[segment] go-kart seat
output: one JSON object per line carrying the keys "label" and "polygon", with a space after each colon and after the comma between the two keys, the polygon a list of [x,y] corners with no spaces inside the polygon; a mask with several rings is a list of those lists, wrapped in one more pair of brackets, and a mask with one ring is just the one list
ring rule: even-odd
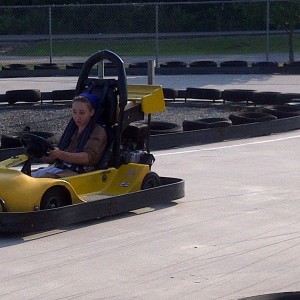
{"label": "go-kart seat", "polygon": [[[95,167],[98,169],[108,168],[114,164],[114,155],[115,135],[117,119],[117,107],[118,103],[117,94],[117,82],[113,79],[109,80],[93,79],[88,79],[83,90],[79,93],[91,93],[97,96],[99,100],[98,104],[89,124],[81,136],[77,151],[80,152],[83,148],[93,130],[95,124],[97,123],[105,128],[107,135],[107,145],[101,158],[100,163]],[[70,140],[76,129],[76,125],[72,117],[64,132],[58,145],[60,149],[64,149],[70,144]],[[79,169],[83,169],[81,166],[75,166]]]}

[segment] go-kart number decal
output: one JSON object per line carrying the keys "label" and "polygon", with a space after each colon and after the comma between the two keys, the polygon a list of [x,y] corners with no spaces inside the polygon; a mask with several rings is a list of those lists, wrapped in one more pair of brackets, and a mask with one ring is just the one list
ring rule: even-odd
{"label": "go-kart number decal", "polygon": [[137,173],[137,168],[135,167],[130,168],[126,173],[125,176],[127,178],[132,178],[136,177]]}
{"label": "go-kart number decal", "polygon": [[[137,176],[137,168],[135,167],[133,167],[129,169],[125,174],[125,178],[129,180],[129,181]],[[130,186],[130,182],[126,181],[122,181],[120,184],[120,187],[128,187]]]}

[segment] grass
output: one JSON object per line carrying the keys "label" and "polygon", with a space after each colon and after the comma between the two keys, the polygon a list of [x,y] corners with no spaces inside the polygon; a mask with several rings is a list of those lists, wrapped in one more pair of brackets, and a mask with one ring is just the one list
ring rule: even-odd
{"label": "grass", "polygon": [[[240,36],[238,37],[216,37],[194,38],[179,38],[159,40],[158,50],[158,55],[171,55],[228,54],[249,54],[266,52],[266,36]],[[108,49],[117,53],[123,56],[144,56],[156,54],[156,44],[155,40],[73,40],[63,41],[53,41],[53,56],[87,56],[102,49]],[[7,55],[30,56],[49,56],[50,48],[48,40],[43,42],[27,43],[25,46],[6,53]],[[287,35],[278,35],[274,36],[270,36],[269,43],[269,52],[288,52],[288,40]],[[294,52],[300,51],[300,39],[296,34],[294,37]]]}

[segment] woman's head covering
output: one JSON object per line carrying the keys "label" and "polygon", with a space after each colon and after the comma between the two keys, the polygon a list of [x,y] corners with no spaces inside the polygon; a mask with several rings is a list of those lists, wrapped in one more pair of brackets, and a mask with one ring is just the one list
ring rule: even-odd
{"label": "woman's head covering", "polygon": [[93,94],[89,93],[82,93],[78,96],[80,96],[84,97],[88,99],[92,105],[94,109],[96,109],[98,101],[98,97]]}

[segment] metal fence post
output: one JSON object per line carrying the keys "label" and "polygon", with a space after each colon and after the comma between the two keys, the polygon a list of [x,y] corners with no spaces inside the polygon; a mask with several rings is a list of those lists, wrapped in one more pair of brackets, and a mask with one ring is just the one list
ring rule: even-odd
{"label": "metal fence post", "polygon": [[153,85],[154,84],[155,70],[155,61],[153,60],[148,60],[148,83],[149,85]]}
{"label": "metal fence post", "polygon": [[269,61],[269,30],[270,14],[270,3],[271,2],[267,1],[267,9],[266,16],[267,14],[266,19],[266,61]]}
{"label": "metal fence post", "polygon": [[159,8],[157,3],[155,6],[155,20],[156,36],[155,40],[156,42],[156,65],[158,65],[159,46],[159,20],[158,16]]}
{"label": "metal fence post", "polygon": [[49,11],[48,9],[49,13],[49,44],[50,50],[49,57],[50,63],[52,63],[53,51],[53,44],[52,27],[52,13],[51,6],[49,6]]}

